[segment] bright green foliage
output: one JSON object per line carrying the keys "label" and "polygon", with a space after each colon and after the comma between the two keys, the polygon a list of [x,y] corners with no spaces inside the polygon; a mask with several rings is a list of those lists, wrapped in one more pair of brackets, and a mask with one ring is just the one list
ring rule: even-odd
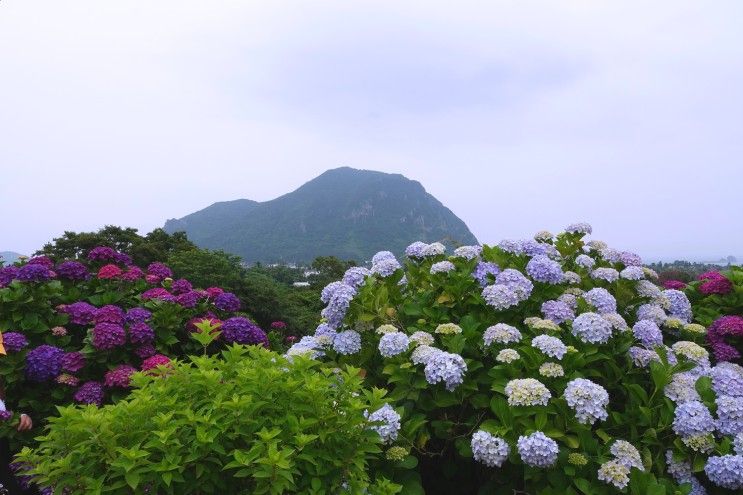
{"label": "bright green foliage", "polygon": [[401,488],[382,479],[369,480],[369,463],[383,455],[378,434],[369,428],[363,411],[377,409],[382,404],[383,390],[364,391],[358,369],[332,370],[298,357],[293,363],[268,350],[235,346],[224,351],[222,357],[194,357],[190,363],[180,363],[156,376],[137,375],[134,380],[137,387],[129,398],[109,407],[60,407],[60,416],[52,419],[36,450],[25,449],[19,457],[35,466],[41,486],[55,486],[58,494],[66,487],[73,493],[106,494],[156,493],[161,494],[271,494],[294,493],[311,494],[366,493],[383,495],[398,493]]}

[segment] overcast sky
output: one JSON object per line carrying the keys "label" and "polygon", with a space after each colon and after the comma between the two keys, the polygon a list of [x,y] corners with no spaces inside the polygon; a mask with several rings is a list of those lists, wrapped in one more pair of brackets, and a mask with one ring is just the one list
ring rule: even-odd
{"label": "overcast sky", "polygon": [[541,229],[557,230],[575,220],[593,223],[595,237],[650,258],[710,259],[743,251],[743,1],[457,1],[200,1],[0,0],[0,249],[29,253],[65,230],[91,230],[107,224],[137,227],[145,232],[217,201],[244,198],[268,200],[294,189],[328,168],[346,166],[401,173],[417,181],[461,217],[483,243],[528,236]]}

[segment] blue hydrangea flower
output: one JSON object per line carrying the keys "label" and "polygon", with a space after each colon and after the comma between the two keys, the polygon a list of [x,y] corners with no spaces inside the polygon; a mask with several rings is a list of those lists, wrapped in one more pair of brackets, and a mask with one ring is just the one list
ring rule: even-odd
{"label": "blue hydrangea flower", "polygon": [[338,288],[344,285],[348,285],[340,281],[334,281],[325,286],[321,292],[321,301],[326,304],[328,304]]}
{"label": "blue hydrangea flower", "polygon": [[477,258],[481,255],[482,251],[482,246],[476,245],[470,246],[462,246],[454,250],[454,255],[458,257],[464,258],[467,260],[472,260]]}
{"label": "blue hydrangea flower", "polygon": [[345,273],[341,282],[352,287],[357,288],[363,285],[367,276],[371,274],[371,272],[369,269],[362,267],[350,267]]}
{"label": "blue hydrangea flower", "polygon": [[309,336],[305,336],[300,339],[300,341],[292,345],[286,352],[285,357],[290,360],[294,356],[301,355],[309,357],[312,359],[316,359],[323,356],[322,346],[315,337]]}
{"label": "blue hydrangea flower", "polygon": [[506,441],[487,432],[482,430],[478,430],[472,435],[471,446],[474,460],[482,463],[489,467],[500,467],[508,458],[510,451],[510,447]]}
{"label": "blue hydrangea flower", "polygon": [[722,396],[718,396],[715,402],[717,406],[717,429],[721,434],[728,435],[735,435],[743,431],[743,397]]}
{"label": "blue hydrangea flower", "polygon": [[595,265],[596,261],[591,257],[585,254],[581,254],[576,257],[575,262],[578,265],[582,267],[590,270]]}
{"label": "blue hydrangea flower", "polygon": [[639,320],[633,327],[633,333],[636,339],[642,343],[646,347],[651,349],[655,347],[663,344],[663,339],[661,331],[658,326],[652,320]]}
{"label": "blue hydrangea flower", "polygon": [[387,333],[382,336],[379,342],[378,348],[382,357],[391,357],[407,351],[410,341],[408,336],[402,332],[390,332],[392,333]]}
{"label": "blue hydrangea flower", "polygon": [[497,245],[500,249],[508,253],[519,255],[523,253],[522,245],[522,241],[507,239],[505,239],[500,241]]}
{"label": "blue hydrangea flower", "polygon": [[394,260],[396,259],[394,254],[392,252],[388,251],[380,251],[375,254],[372,258],[372,263],[373,265],[385,260],[391,259]]}
{"label": "blue hydrangea flower", "polygon": [[333,348],[338,354],[347,355],[358,353],[361,349],[361,337],[359,333],[353,330],[346,330],[335,335],[333,342]]}
{"label": "blue hydrangea flower", "polygon": [[708,458],[705,468],[705,472],[707,476],[715,485],[732,490],[738,490],[743,488],[743,456],[739,455],[725,455],[721,456],[712,456]]}
{"label": "blue hydrangea flower", "polygon": [[322,311],[322,317],[326,319],[329,326],[333,328],[338,328],[341,324],[350,305],[350,303],[356,294],[356,289],[350,286],[341,283],[335,290],[330,299],[327,306]]}
{"label": "blue hydrangea flower", "polygon": [[536,255],[528,263],[526,267],[526,271],[532,279],[541,282],[551,284],[560,284],[563,280],[563,272],[559,263],[543,255]]}
{"label": "blue hydrangea flower", "polygon": [[431,354],[428,358],[425,365],[424,371],[427,382],[432,385],[440,382],[444,382],[446,389],[450,391],[454,389],[463,382],[464,377],[467,367],[463,358],[459,355],[442,351],[438,351]]}
{"label": "blue hydrangea flower", "polygon": [[686,437],[694,435],[712,433],[715,429],[715,422],[710,412],[702,402],[696,401],[690,401],[677,405],[675,411],[675,415],[672,427],[675,433],[682,437]]}
{"label": "blue hydrangea flower", "polygon": [[598,314],[589,312],[578,315],[572,323],[572,334],[584,343],[601,344],[608,342],[612,335],[612,325],[604,318]]}
{"label": "blue hydrangea flower", "polygon": [[663,295],[670,301],[670,306],[669,313],[671,318],[676,318],[681,320],[685,323],[691,322],[692,318],[692,311],[691,304],[684,292],[673,289],[668,289],[663,291]]}
{"label": "blue hydrangea flower", "polygon": [[607,290],[603,288],[597,287],[586,292],[582,295],[583,299],[594,307],[599,314],[612,313],[616,313],[617,309],[617,302],[613,295]]}
{"label": "blue hydrangea flower", "polygon": [[[712,388],[718,396],[725,395],[735,397],[743,397],[743,373],[737,371],[731,366],[721,366],[721,363],[710,369],[709,374],[712,380]],[[733,363],[729,363],[734,366],[738,366]]]}
{"label": "blue hydrangea flower", "polygon": [[529,298],[533,289],[533,285],[531,281],[525,277],[522,273],[514,269],[508,268],[496,275],[496,285],[503,285],[509,288],[518,298],[519,302],[523,301]]}
{"label": "blue hydrangea flower", "polygon": [[591,278],[597,279],[604,280],[611,283],[616,282],[619,278],[619,272],[612,268],[601,267],[597,268],[591,272]]}
{"label": "blue hydrangea flower", "polygon": [[569,382],[565,390],[564,395],[567,403],[575,412],[576,418],[580,423],[587,424],[592,424],[597,420],[604,420],[609,416],[606,410],[609,400],[609,396],[606,390],[601,386],[587,379],[582,378],[578,378]]}
{"label": "blue hydrangea flower", "polygon": [[405,251],[405,255],[410,258],[420,258],[424,257],[424,250],[428,244],[420,241],[416,241],[407,247]]}
{"label": "blue hydrangea flower", "polygon": [[733,441],[733,446],[735,453],[739,455],[743,455],[743,432],[741,432],[736,435]]}
{"label": "blue hydrangea flower", "polygon": [[547,356],[561,360],[567,352],[567,348],[563,342],[558,338],[547,335],[540,335],[533,338],[531,345],[539,350]]}
{"label": "blue hydrangea flower", "polygon": [[620,277],[627,280],[639,281],[645,278],[645,274],[641,266],[629,266],[625,268],[620,272]]}
{"label": "blue hydrangea flower", "polygon": [[576,223],[570,224],[564,230],[569,233],[588,234],[592,234],[592,226],[585,222],[580,222]]}
{"label": "blue hydrangea flower", "polygon": [[485,287],[495,281],[495,277],[500,271],[500,270],[497,264],[489,262],[479,261],[472,275],[475,280],[477,280],[481,287]]}
{"label": "blue hydrangea flower", "polygon": [[488,327],[483,335],[483,340],[486,347],[491,345],[494,342],[501,344],[507,344],[519,342],[521,340],[522,336],[518,329],[510,325],[503,323],[498,323],[498,324]]}
{"label": "blue hydrangea flower", "polygon": [[690,463],[685,461],[677,461],[673,459],[673,452],[670,450],[666,450],[666,467],[667,471],[678,484],[690,483],[692,486],[692,490],[689,495],[705,495],[707,494],[706,490],[697,479],[693,476]]}
{"label": "blue hydrangea flower", "polygon": [[649,304],[644,304],[639,307],[636,314],[638,320],[649,320],[654,322],[658,326],[662,326],[665,321],[667,317],[663,308],[656,304],[651,304],[647,303]]}
{"label": "blue hydrangea flower", "polygon": [[443,261],[435,263],[431,266],[430,272],[431,274],[442,273],[447,273],[451,271],[455,270],[455,266],[452,262],[448,261]]}
{"label": "blue hydrangea flower", "polygon": [[388,277],[395,273],[401,266],[397,260],[393,258],[385,258],[373,264],[371,269],[371,273],[380,275],[382,277]]}
{"label": "blue hydrangea flower", "polygon": [[532,257],[540,255],[547,255],[551,246],[547,244],[541,243],[533,239],[526,240],[520,241],[521,246],[520,247],[522,253],[528,256]]}
{"label": "blue hydrangea flower", "polygon": [[370,423],[382,423],[369,427],[373,430],[377,432],[385,444],[394,442],[397,438],[401,425],[400,423],[401,417],[389,404],[386,404],[372,414],[364,413]]}
{"label": "blue hydrangea flower", "polygon": [[518,305],[519,301],[519,298],[515,292],[505,285],[488,285],[482,291],[482,296],[488,305],[499,311]]}
{"label": "blue hydrangea flower", "polygon": [[537,431],[527,436],[519,436],[517,443],[517,449],[521,459],[526,465],[534,467],[543,468],[550,467],[556,463],[559,452],[559,448],[557,442],[548,437],[542,431]]}

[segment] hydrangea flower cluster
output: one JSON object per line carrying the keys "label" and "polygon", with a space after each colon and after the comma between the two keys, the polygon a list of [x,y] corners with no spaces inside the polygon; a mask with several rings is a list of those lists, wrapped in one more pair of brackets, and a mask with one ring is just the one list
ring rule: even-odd
{"label": "hydrangea flower cluster", "polygon": [[549,300],[542,303],[541,310],[543,316],[557,324],[560,324],[566,321],[572,321],[575,317],[574,307],[563,300]]}
{"label": "hydrangea flower cluster", "polygon": [[377,432],[384,443],[392,443],[397,439],[399,431],[401,427],[401,416],[388,404],[386,404],[371,414],[365,414],[370,423],[382,423],[371,426],[371,429]]}
{"label": "hydrangea flower cluster", "polygon": [[340,332],[334,337],[332,345],[334,351],[340,354],[345,355],[355,354],[361,350],[361,337],[359,333],[353,330],[345,330],[347,331]]}
{"label": "hydrangea flower cluster", "polygon": [[486,329],[483,335],[483,341],[485,346],[489,346],[494,343],[503,344],[507,344],[519,342],[521,340],[522,336],[518,329],[510,325],[503,323],[499,323]]}
{"label": "hydrangea flower cluster", "polygon": [[532,339],[531,346],[536,348],[549,357],[561,360],[567,352],[567,347],[559,338],[546,335],[538,335]]}
{"label": "hydrangea flower cluster", "polygon": [[578,315],[572,323],[572,334],[579,338],[583,343],[602,344],[608,342],[612,335],[612,324],[599,314],[589,312]]}
{"label": "hydrangea flower cluster", "polygon": [[460,355],[439,350],[435,350],[428,355],[425,361],[424,375],[428,383],[433,385],[438,383],[443,382],[447,390],[452,391],[463,382],[465,374],[467,370],[467,366],[464,360]]}
{"label": "hydrangea flower cluster", "polygon": [[396,331],[396,332],[385,333],[380,339],[378,347],[381,355],[386,358],[395,356],[407,351],[410,343],[410,339],[405,333]]}
{"label": "hydrangea flower cluster", "polygon": [[517,443],[517,449],[521,459],[526,465],[539,468],[547,468],[552,466],[556,463],[559,452],[559,448],[557,442],[550,438],[540,431],[536,431],[530,435],[519,437]]}
{"label": "hydrangea flower cluster", "polygon": [[609,396],[606,390],[601,386],[587,379],[582,378],[578,378],[569,382],[565,390],[564,395],[569,407],[575,411],[576,419],[581,423],[588,424],[592,424],[599,420],[603,421],[608,417],[608,413],[605,409],[609,401]]}
{"label": "hydrangea flower cluster", "polygon": [[482,430],[478,430],[472,435],[471,446],[474,460],[480,462],[489,467],[501,467],[508,458],[510,451],[510,447],[505,440]]}
{"label": "hydrangea flower cluster", "polygon": [[505,388],[505,392],[508,400],[508,404],[512,406],[538,406],[536,405],[546,406],[552,396],[546,386],[537,380],[532,378],[515,379],[508,382]]}

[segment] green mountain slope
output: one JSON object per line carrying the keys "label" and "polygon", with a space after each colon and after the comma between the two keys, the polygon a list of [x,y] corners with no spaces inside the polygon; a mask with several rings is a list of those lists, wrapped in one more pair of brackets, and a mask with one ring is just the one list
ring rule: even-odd
{"label": "green mountain slope", "polygon": [[377,251],[387,249],[401,254],[407,245],[417,240],[428,242],[441,241],[450,244],[475,244],[477,240],[464,223],[434,197],[426,192],[422,185],[401,175],[361,170],[345,167],[327,171],[294,191],[273,200],[261,203],[243,200],[216,203],[204,209],[179,219],[168,220],[164,227],[167,232],[185,231],[190,239],[201,247],[224,250],[238,255],[248,262],[261,261],[306,262],[323,255],[333,255],[344,259],[367,260]]}

